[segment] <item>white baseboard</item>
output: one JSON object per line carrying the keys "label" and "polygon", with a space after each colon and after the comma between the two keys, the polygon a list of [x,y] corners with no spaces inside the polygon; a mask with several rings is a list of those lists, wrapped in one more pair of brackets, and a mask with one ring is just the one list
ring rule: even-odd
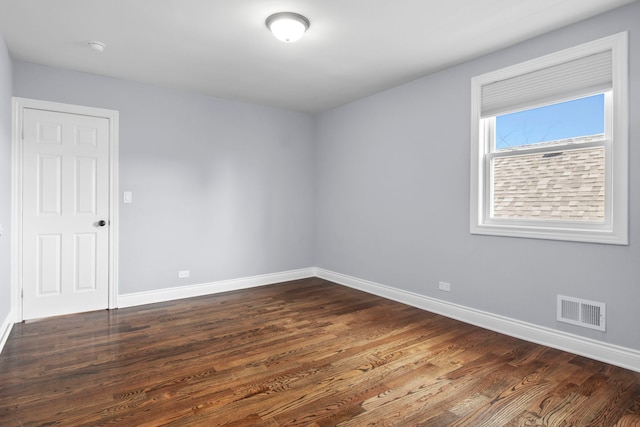
{"label": "white baseboard", "polygon": [[316,276],[335,283],[353,288],[388,299],[409,305],[487,329],[532,342],[583,356],[635,371],[640,372],[640,351],[623,347],[528,323],[425,296],[319,268],[314,268],[314,272]]}
{"label": "white baseboard", "polygon": [[248,277],[201,284],[183,286],[149,291],[118,295],[117,300],[117,307],[122,308],[168,301],[201,296],[230,291],[255,287],[311,277],[315,276],[315,268],[304,268],[306,269],[293,270],[282,272]]}
{"label": "white baseboard", "polygon": [[13,327],[14,323],[14,316],[11,310],[3,321],[0,327],[0,353],[1,353]]}
{"label": "white baseboard", "polygon": [[[118,295],[118,306],[122,308],[212,294],[267,285],[282,282],[312,277],[318,277],[339,284],[445,316],[500,333],[590,358],[635,371],[640,372],[640,351],[611,344],[540,326],[425,296],[320,268],[308,268],[283,272],[222,281],[128,294]],[[5,321],[0,332],[0,351],[10,331],[12,324],[10,315]]]}

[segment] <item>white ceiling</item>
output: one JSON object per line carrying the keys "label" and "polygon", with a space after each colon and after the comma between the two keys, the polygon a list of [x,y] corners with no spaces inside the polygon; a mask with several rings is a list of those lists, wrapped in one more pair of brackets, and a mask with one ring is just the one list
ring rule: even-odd
{"label": "white ceiling", "polygon": [[[198,92],[220,97],[314,113],[326,110],[468,60],[634,1],[630,0],[0,0],[0,30],[14,59]],[[302,40],[292,44],[281,43],[269,33],[264,22],[269,15],[282,10],[304,14],[312,23]],[[102,41],[107,47],[103,53],[92,52],[86,45],[91,40]]]}

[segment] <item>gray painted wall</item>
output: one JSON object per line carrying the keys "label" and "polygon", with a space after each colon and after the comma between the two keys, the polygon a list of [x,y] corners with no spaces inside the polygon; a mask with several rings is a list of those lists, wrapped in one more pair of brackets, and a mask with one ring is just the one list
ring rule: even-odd
{"label": "gray painted wall", "polygon": [[[322,114],[317,118],[317,266],[330,270],[481,310],[640,350],[640,225],[640,214],[640,122],[637,118],[640,108],[640,2],[628,6],[347,105]],[[474,76],[618,32],[630,30],[630,198],[630,246],[620,246],[471,235],[469,231],[470,191],[470,79]],[[556,297],[559,293],[607,303],[607,332],[603,333],[556,322]],[[452,292],[447,294],[437,289],[438,281],[451,282]]]}
{"label": "gray painted wall", "polygon": [[[133,204],[120,204],[120,271],[119,290],[121,294],[217,281],[309,267],[313,265],[313,176],[310,172],[313,165],[314,116],[272,108],[228,101],[195,94],[14,61],[14,95],[23,97],[118,110],[120,114],[120,191],[133,191]],[[191,278],[178,280],[178,270],[191,270]]]}
{"label": "gray painted wall", "polygon": [[10,251],[11,247],[10,230],[11,206],[11,105],[12,83],[12,63],[4,39],[0,33],[0,175],[0,223],[4,228],[0,241],[0,326],[10,312],[11,293],[10,280],[11,258]]}

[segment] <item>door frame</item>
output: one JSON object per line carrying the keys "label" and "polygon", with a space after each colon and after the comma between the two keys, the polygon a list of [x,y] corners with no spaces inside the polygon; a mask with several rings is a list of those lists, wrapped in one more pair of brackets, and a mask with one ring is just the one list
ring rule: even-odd
{"label": "door frame", "polygon": [[22,128],[24,109],[30,109],[43,110],[104,118],[109,121],[109,212],[110,226],[108,232],[109,245],[108,254],[108,309],[117,308],[118,283],[118,259],[119,247],[118,243],[119,227],[118,207],[119,203],[118,175],[119,111],[17,97],[12,97],[12,192],[11,196],[12,212],[11,230],[12,250],[11,273],[12,307],[15,322],[23,322],[22,288],[23,290],[22,271],[23,264],[22,255],[22,243],[23,227],[22,223],[23,191],[23,169]]}

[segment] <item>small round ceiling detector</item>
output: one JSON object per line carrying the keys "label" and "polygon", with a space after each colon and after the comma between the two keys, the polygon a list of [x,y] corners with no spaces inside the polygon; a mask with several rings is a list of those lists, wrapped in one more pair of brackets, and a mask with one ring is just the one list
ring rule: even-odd
{"label": "small round ceiling detector", "polygon": [[104,43],[97,41],[92,41],[88,42],[88,47],[92,50],[98,52],[102,52],[104,51],[106,46]]}

